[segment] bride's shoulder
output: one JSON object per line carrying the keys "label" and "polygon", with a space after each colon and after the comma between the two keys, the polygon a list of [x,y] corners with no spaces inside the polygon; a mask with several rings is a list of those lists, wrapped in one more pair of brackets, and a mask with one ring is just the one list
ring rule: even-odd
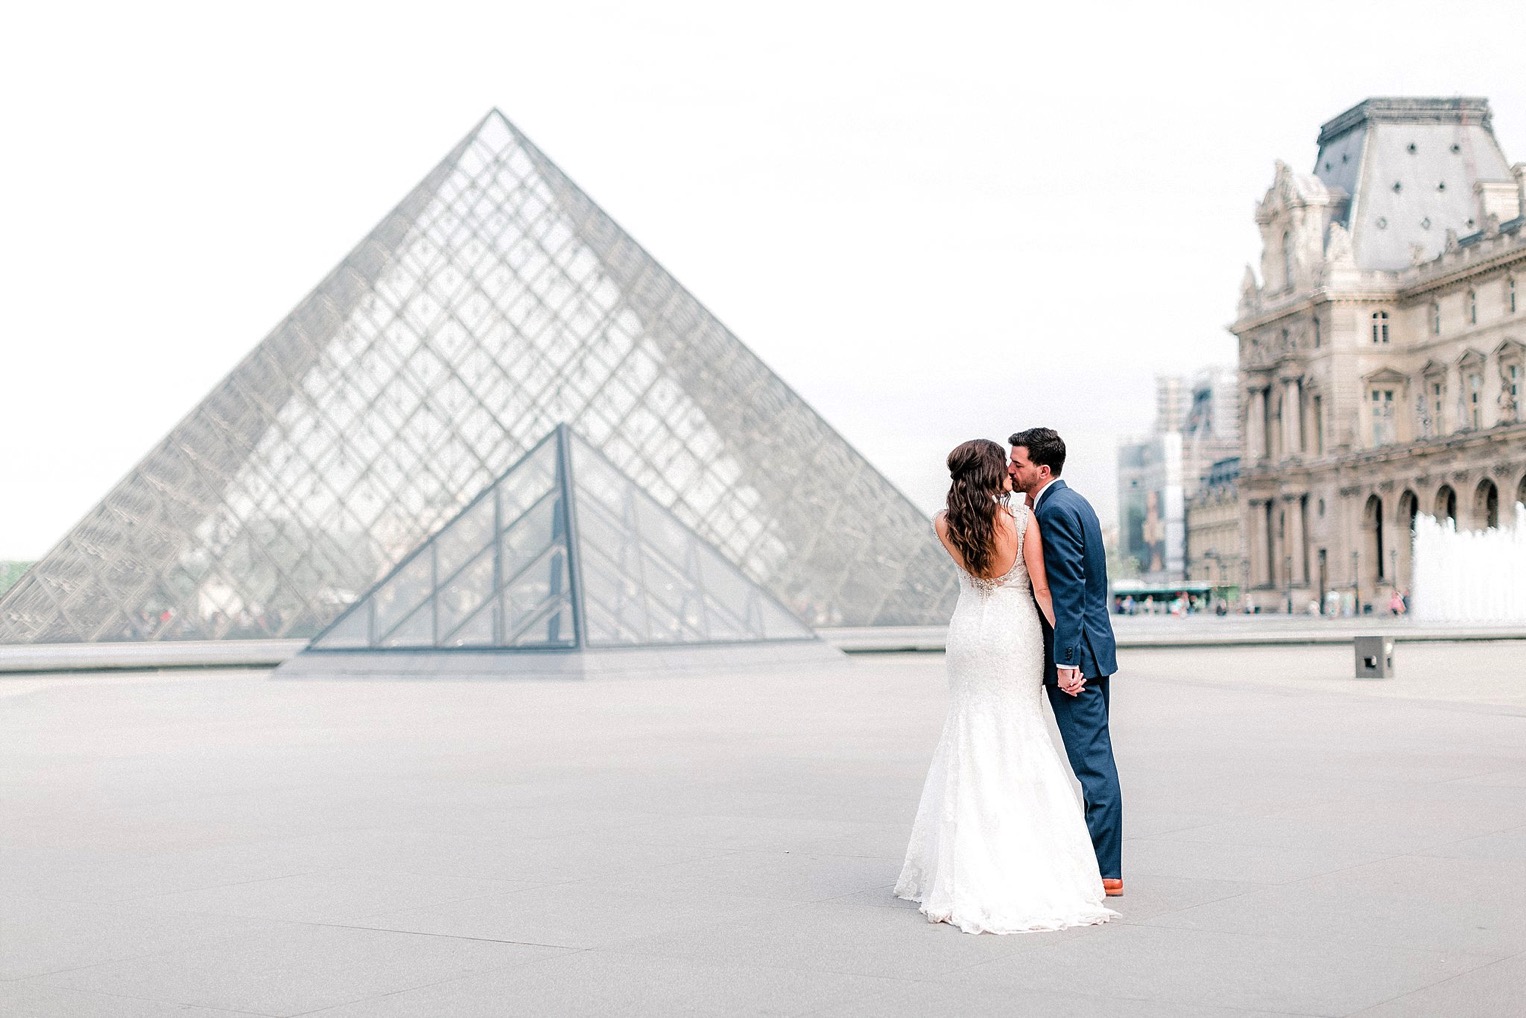
{"label": "bride's shoulder", "polygon": [[1033,517],[1030,509],[1024,500],[1013,500],[1007,507],[1007,511],[1010,515],[1019,539],[1025,534]]}
{"label": "bride's shoulder", "polygon": [[1030,515],[1030,511],[1024,501],[1016,500],[1012,500],[1005,505],[1004,512],[1013,520],[1020,523]]}

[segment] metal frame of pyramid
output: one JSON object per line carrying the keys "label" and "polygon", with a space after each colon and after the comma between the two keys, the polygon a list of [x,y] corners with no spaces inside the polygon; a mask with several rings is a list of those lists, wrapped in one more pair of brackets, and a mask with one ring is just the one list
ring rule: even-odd
{"label": "metal frame of pyramid", "polygon": [[49,552],[0,599],[0,643],[306,637],[318,632],[491,483],[558,422],[568,422],[649,495],[811,626],[922,624],[943,622],[956,594],[954,575],[929,535],[923,516],[495,109],[268,336]]}

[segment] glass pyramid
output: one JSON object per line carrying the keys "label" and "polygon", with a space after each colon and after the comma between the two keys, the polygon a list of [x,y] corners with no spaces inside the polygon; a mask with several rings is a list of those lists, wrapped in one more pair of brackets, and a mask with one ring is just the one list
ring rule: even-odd
{"label": "glass pyramid", "polygon": [[916,509],[495,110],[487,116],[317,288],[0,601],[0,643],[287,637],[315,635],[477,496],[558,422],[568,422],[652,499],[811,625],[921,624],[945,621],[955,595],[954,576]]}
{"label": "glass pyramid", "polygon": [[606,648],[815,639],[813,632],[568,428],[560,426],[313,641],[312,650]]}

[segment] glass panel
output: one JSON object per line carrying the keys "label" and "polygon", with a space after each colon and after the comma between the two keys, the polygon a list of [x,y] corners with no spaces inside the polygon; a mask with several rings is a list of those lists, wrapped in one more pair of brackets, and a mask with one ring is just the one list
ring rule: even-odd
{"label": "glass panel", "polygon": [[635,498],[637,524],[641,541],[653,547],[657,555],[682,568],[687,560],[692,541],[689,530],[656,504],[645,498]]}
{"label": "glass panel", "polygon": [[514,522],[502,535],[501,552],[503,561],[502,574],[505,579],[523,569],[525,565],[541,556],[554,543],[565,543],[564,517],[560,497],[548,497]]}
{"label": "glass panel", "polygon": [[706,597],[703,601],[704,617],[704,631],[710,641],[736,641],[762,638],[755,625],[751,627],[747,624],[746,615],[738,616],[730,605],[723,605]]}
{"label": "glass panel", "polygon": [[729,619],[728,625],[736,627],[750,637],[764,639],[767,635],[760,628],[752,610],[754,602],[758,599],[756,587],[709,548],[697,548],[694,553],[701,583],[713,605],[713,610]]}
{"label": "glass panel", "polygon": [[483,607],[477,614],[454,632],[442,636],[441,645],[449,647],[462,647],[467,646],[488,648],[492,646],[494,641],[493,633],[494,615],[497,609],[496,599]]}
{"label": "glass panel", "polygon": [[578,524],[581,547],[593,547],[610,560],[612,568],[621,573],[639,575],[640,565],[639,557],[640,541],[634,529],[612,517],[600,506],[582,497],[580,492],[578,511]]}
{"label": "glass panel", "polygon": [[529,621],[522,630],[512,638],[509,645],[519,647],[552,646],[571,646],[573,642],[573,622],[571,606],[564,598],[550,605],[541,613]]}
{"label": "glass panel", "polygon": [[369,610],[363,606],[346,617],[325,634],[321,641],[315,642],[314,646],[329,649],[352,647],[366,647],[369,643]]}
{"label": "glass panel", "polygon": [[770,599],[761,598],[756,606],[763,636],[769,639],[810,639],[815,634],[798,619]]}
{"label": "glass panel", "polygon": [[490,496],[482,499],[466,510],[464,514],[453,521],[439,534],[434,543],[438,578],[444,583],[466,563],[493,544],[495,521],[495,500]]}
{"label": "glass panel", "polygon": [[[542,613],[550,602],[563,600],[570,597],[570,577],[568,556],[564,547],[553,547],[509,580],[502,594],[505,634],[518,633],[529,621]],[[556,636],[558,641],[571,644],[576,636],[570,626]]]}
{"label": "glass panel", "polygon": [[498,493],[502,510],[502,519],[506,525],[515,520],[557,485],[557,462],[555,442],[547,441],[499,484]]}
{"label": "glass panel", "polygon": [[431,556],[426,549],[375,592],[372,598],[375,615],[375,633],[379,635],[388,632],[403,618],[419,606],[432,592],[432,567]]}
{"label": "glass panel", "polygon": [[489,549],[444,585],[436,595],[440,632],[446,635],[454,630],[469,616],[475,613],[494,592],[494,574],[495,562],[493,552]]}
{"label": "glass panel", "polygon": [[592,645],[634,645],[650,642],[652,638],[647,620],[646,601],[640,581],[640,574],[623,569],[596,546],[585,543],[581,546],[584,603],[587,613],[588,640]]}
{"label": "glass panel", "polygon": [[382,636],[379,646],[389,648],[418,648],[434,646],[432,605],[425,605],[407,619],[392,632]]}
{"label": "glass panel", "polygon": [[625,514],[625,502],[631,483],[599,455],[581,441],[575,441],[572,452],[574,478],[579,490],[580,502],[592,502],[618,518]]}

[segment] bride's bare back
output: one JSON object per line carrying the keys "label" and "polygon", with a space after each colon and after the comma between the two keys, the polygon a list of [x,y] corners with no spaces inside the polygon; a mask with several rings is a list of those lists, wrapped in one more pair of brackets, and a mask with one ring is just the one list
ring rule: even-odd
{"label": "bride's bare back", "polygon": [[[972,572],[951,538],[946,513],[940,512],[934,518],[935,530],[947,553],[965,573],[979,580],[997,580],[1010,574],[1022,557],[1035,599],[1046,620],[1053,626],[1053,608],[1044,565],[1041,537],[1037,520],[1026,507],[1020,505],[1015,511],[1004,507],[995,509],[991,552],[988,556],[989,568],[983,573]],[[1019,528],[1018,521],[1022,517],[1026,525]]]}

